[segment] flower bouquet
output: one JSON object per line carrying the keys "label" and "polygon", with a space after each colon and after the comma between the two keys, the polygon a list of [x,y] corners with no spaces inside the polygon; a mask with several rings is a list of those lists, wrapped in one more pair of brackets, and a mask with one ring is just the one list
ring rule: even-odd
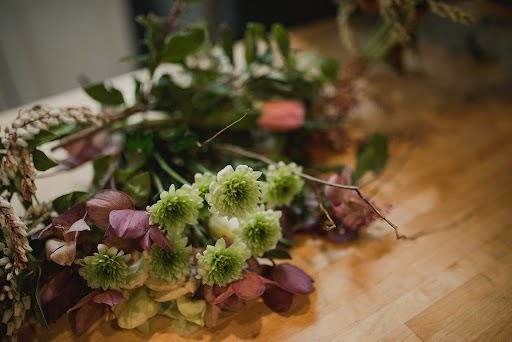
{"label": "flower bouquet", "polygon": [[[320,59],[320,74],[310,75],[297,67],[297,55],[290,50],[288,36],[282,25],[274,25],[269,35],[263,26],[252,23],[246,31],[243,47],[244,61],[235,63],[232,35],[224,30],[219,41],[211,42],[204,27],[190,27],[174,33],[176,21],[187,2],[177,1],[167,20],[151,16],[138,19],[146,29],[147,55],[139,57],[149,71],[145,79],[135,79],[135,92],[131,104],[120,91],[103,83],[88,85],[83,89],[104,106],[96,115],[86,108],[50,108],[39,106],[21,110],[16,120],[5,129],[1,154],[0,241],[0,334],[13,340],[27,315],[46,327],[65,314],[75,335],[82,334],[104,316],[121,328],[148,331],[152,318],[158,315],[169,316],[177,332],[185,333],[195,326],[212,327],[225,312],[243,310],[246,301],[261,298],[268,307],[277,312],[288,312],[296,295],[307,295],[313,291],[313,279],[292,263],[275,261],[292,258],[286,250],[292,246],[294,233],[305,232],[326,235],[337,242],[352,239],[359,228],[380,217],[396,229],[354,184],[367,170],[379,171],[384,167],[387,154],[385,138],[377,134],[358,150],[358,162],[353,173],[347,166],[327,180],[304,172],[304,168],[289,160],[296,150],[289,144],[291,137],[274,132],[299,128],[294,138],[302,136],[304,145],[308,143],[306,105],[337,77],[333,64]],[[46,203],[38,201],[35,182],[36,176],[56,174],[86,163],[93,162],[94,174],[89,191],[74,191]],[[67,157],[57,161],[46,153],[56,149],[67,150]]]}

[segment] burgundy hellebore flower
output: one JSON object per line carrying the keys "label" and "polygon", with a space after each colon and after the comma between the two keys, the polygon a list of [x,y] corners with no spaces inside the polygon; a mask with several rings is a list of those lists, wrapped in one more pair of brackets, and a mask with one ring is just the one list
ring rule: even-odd
{"label": "burgundy hellebore flower", "polygon": [[298,129],[304,126],[305,120],[305,107],[301,102],[290,100],[274,100],[272,101],[268,101],[263,104],[261,108],[261,114],[258,123],[261,127],[271,131],[289,131]]}
{"label": "burgundy hellebore flower", "polygon": [[293,302],[294,295],[303,295],[311,293],[313,290],[313,279],[298,267],[288,263],[283,263],[272,267],[267,267],[264,271],[263,275],[271,282],[266,282],[266,289],[263,294],[263,298],[266,305],[275,312],[282,313],[289,311]]}
{"label": "burgundy hellebore flower", "polygon": [[[380,217],[378,216],[365,201],[363,201],[355,191],[328,186],[325,186],[325,195],[331,206],[331,214],[334,220],[337,224],[337,229],[327,233],[328,237],[333,240],[339,242],[350,240],[349,236],[351,236],[359,229],[368,225]],[[345,185],[352,185],[351,177],[352,171],[349,167],[344,167],[342,174],[334,174],[329,178],[329,182]]]}

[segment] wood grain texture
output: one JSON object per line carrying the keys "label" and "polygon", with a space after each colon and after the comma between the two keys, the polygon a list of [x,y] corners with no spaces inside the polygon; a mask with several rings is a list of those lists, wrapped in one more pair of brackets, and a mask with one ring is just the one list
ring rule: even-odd
{"label": "wood grain texture", "polygon": [[[385,110],[370,117],[392,136],[390,164],[384,173],[364,189],[371,193],[378,189],[377,203],[392,205],[389,216],[410,239],[403,241],[395,241],[393,232],[382,222],[378,222],[364,231],[358,241],[345,245],[336,245],[322,239],[299,237],[292,252],[294,262],[315,278],[315,292],[308,297],[297,297],[290,313],[284,316],[272,312],[260,302],[252,302],[244,313],[224,316],[216,328],[198,331],[188,338],[193,340],[316,341],[418,341],[430,340],[459,341],[512,341],[512,108],[507,98],[475,88],[450,89],[434,75],[396,77],[388,73],[376,73],[366,76],[366,89]],[[156,319],[148,336],[135,331],[121,331],[106,321],[79,339],[85,341],[180,341],[188,339],[176,335],[166,319]],[[336,56],[336,33],[331,24],[319,23],[297,31],[294,37],[295,46],[315,46]],[[26,332],[33,339],[66,341],[73,338],[63,319],[51,326],[53,335],[38,330],[36,335]],[[335,156],[327,161],[352,160],[349,156]],[[65,101],[62,97],[48,100],[50,104]],[[83,169],[80,174],[90,176],[90,171]],[[469,102],[464,100],[468,94],[474,94]],[[470,76],[461,74],[459,82]]]}

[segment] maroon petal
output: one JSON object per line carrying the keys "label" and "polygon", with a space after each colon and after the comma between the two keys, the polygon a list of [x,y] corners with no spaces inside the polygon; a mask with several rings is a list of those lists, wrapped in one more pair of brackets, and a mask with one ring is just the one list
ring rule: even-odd
{"label": "maroon petal", "polygon": [[65,241],[57,239],[48,239],[45,245],[47,258],[62,266],[70,266],[74,262],[76,255],[76,240],[70,241]]}
{"label": "maroon petal", "polygon": [[42,304],[45,304],[51,301],[57,297],[63,292],[67,285],[70,277],[67,269],[61,269],[55,273],[51,275],[41,288],[40,296]]}
{"label": "maroon petal", "polygon": [[93,297],[93,301],[96,303],[101,303],[106,304],[110,306],[113,306],[125,299],[123,295],[119,292],[114,290],[110,290],[98,294]]}
{"label": "maroon petal", "polygon": [[92,325],[102,317],[104,313],[105,305],[89,301],[78,309],[72,312],[68,316],[70,326],[73,332],[76,336],[80,336],[86,332]]}
{"label": "maroon petal", "polygon": [[230,286],[228,286],[224,292],[215,298],[212,302],[212,304],[218,304],[224,301],[234,294],[234,291],[232,287]]}
{"label": "maroon petal", "polygon": [[64,239],[67,241],[71,241],[76,240],[79,232],[84,231],[89,231],[90,229],[89,225],[88,225],[84,219],[80,219],[71,225],[71,226],[64,235]]}
{"label": "maroon petal", "polygon": [[68,210],[57,217],[52,221],[52,227],[54,231],[54,234],[62,235],[63,233],[55,230],[66,230],[70,228],[73,224],[84,217],[86,212],[85,209],[85,202],[77,204],[72,207]]}
{"label": "maroon petal", "polygon": [[169,241],[158,227],[159,226],[151,226],[148,232],[150,236],[151,240],[159,246],[169,251],[173,251],[172,245],[170,241]]}
{"label": "maroon petal", "polygon": [[94,223],[99,227],[106,230],[109,226],[109,215],[112,210],[130,209],[134,209],[133,203],[129,196],[121,191],[109,189],[100,192],[86,201],[87,212]]}
{"label": "maroon petal", "polygon": [[233,282],[230,286],[239,298],[244,299],[253,299],[257,298],[261,296],[265,290],[265,285],[260,276],[256,274],[249,271],[244,271],[244,278]]}
{"label": "maroon petal", "polygon": [[112,210],[109,215],[109,220],[110,224],[117,236],[127,239],[131,239],[140,237],[145,234],[148,229],[149,225],[149,215],[146,211],[126,209],[121,210]]}
{"label": "maroon petal", "polygon": [[274,267],[269,278],[274,281],[283,289],[293,294],[307,294],[313,292],[313,279],[298,267],[287,263],[283,263],[278,265]]}
{"label": "maroon petal", "polygon": [[[333,204],[333,205],[337,205],[341,204],[348,194],[349,195],[353,191],[330,186],[325,186],[325,193],[327,200]],[[334,174],[329,178],[329,182],[342,185],[352,185],[351,178],[352,171],[349,167],[345,167],[341,174]]]}
{"label": "maroon petal", "polygon": [[204,317],[204,322],[206,327],[211,327],[215,326],[219,317],[221,310],[219,306],[208,303],[207,304],[207,305],[205,313],[203,319]]}
{"label": "maroon petal", "polygon": [[274,311],[279,313],[283,313],[289,311],[293,302],[293,294],[282,289],[276,286],[269,286],[264,293],[263,296],[264,301],[267,306]]}
{"label": "maroon petal", "polygon": [[84,305],[92,300],[96,295],[100,293],[100,289],[95,289],[90,293],[85,296],[72,307],[69,309],[68,309],[67,313],[71,313],[71,312],[76,310],[80,308]]}

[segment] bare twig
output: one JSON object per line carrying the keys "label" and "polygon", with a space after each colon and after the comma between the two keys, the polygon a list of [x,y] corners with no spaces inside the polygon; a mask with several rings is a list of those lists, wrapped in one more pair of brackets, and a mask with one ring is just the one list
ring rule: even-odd
{"label": "bare twig", "polygon": [[[365,197],[357,186],[353,186],[340,184],[329,182],[307,174],[301,173],[296,173],[301,177],[313,182],[335,187],[343,189],[355,191],[358,195],[367,205],[371,207],[374,212],[382,219],[390,225],[394,230],[397,239],[405,238],[405,236],[400,234],[397,226],[389,220]],[[230,153],[235,154],[249,158],[259,160],[267,164],[273,164],[274,162],[268,158],[255,152],[248,151],[240,147],[227,144],[218,144],[219,148],[225,151]]]}
{"label": "bare twig", "polygon": [[334,221],[328,212],[324,205],[322,200],[319,195],[315,185],[312,184],[312,188],[315,196],[319,205],[319,207],[321,210],[325,215],[327,219],[328,223],[325,224],[325,230],[328,231],[332,230],[332,229],[336,228],[336,225]]}
{"label": "bare twig", "polygon": [[223,133],[225,131],[244,119],[246,117],[247,113],[247,110],[243,115],[243,116],[233,122],[216,133],[211,137],[202,143],[197,142],[197,146],[200,148],[213,140]]}
{"label": "bare twig", "polygon": [[173,5],[167,18],[167,23],[166,28],[164,34],[164,39],[172,30],[176,22],[185,8],[187,6],[186,5],[185,1],[181,0],[176,0]]}

